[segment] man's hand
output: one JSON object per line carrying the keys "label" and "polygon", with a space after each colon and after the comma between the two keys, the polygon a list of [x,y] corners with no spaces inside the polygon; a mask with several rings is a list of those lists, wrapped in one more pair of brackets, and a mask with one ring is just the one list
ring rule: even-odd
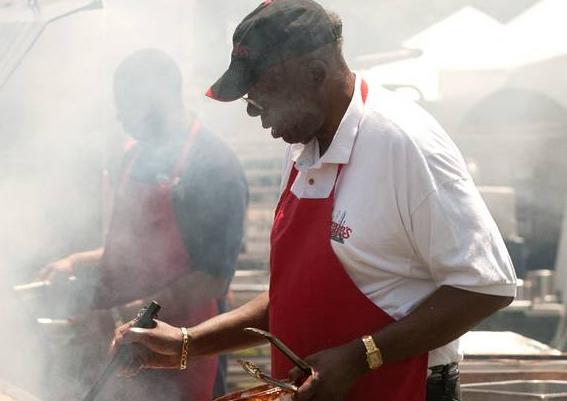
{"label": "man's hand", "polygon": [[305,380],[301,385],[297,394],[292,397],[292,401],[342,401],[347,396],[355,382],[359,378],[367,372],[367,368],[364,349],[361,340],[360,343],[355,342],[321,351],[309,356],[305,359],[306,363],[311,367],[312,373],[306,380],[303,372],[297,367],[290,371],[289,376],[291,381],[298,384]]}
{"label": "man's hand", "polygon": [[[269,294],[264,292],[242,306],[227,313],[219,315],[188,329],[189,339],[188,360],[214,355],[223,352],[255,346],[265,342],[257,336],[244,331],[244,327],[256,327],[267,331],[269,318],[268,314]],[[117,329],[109,351],[112,354],[116,353],[118,348],[123,345],[132,345],[132,360],[122,364],[121,369],[124,375],[136,374],[141,368],[179,368],[181,359],[182,341],[181,329],[156,320],[157,326],[152,329],[135,328],[133,320]]]}
{"label": "man's hand", "polygon": [[[511,302],[513,297],[488,295],[447,286],[442,286],[432,294],[407,316],[386,326],[380,330],[372,334],[377,346],[381,351],[384,363],[394,362],[422,354],[454,340],[472,328],[483,319]],[[312,368],[313,374],[303,383],[293,401],[341,401],[348,393],[357,379],[368,372],[364,345],[359,338],[345,345],[321,351],[304,359]],[[296,383],[303,377],[299,369],[293,369],[290,373],[290,379]]]}
{"label": "man's hand", "polygon": [[41,269],[38,275],[38,280],[46,280],[57,284],[62,282],[69,278],[69,276],[74,275],[77,269],[80,269],[81,265],[89,263],[91,264],[95,264],[99,263],[104,252],[103,246],[96,249],[89,251],[70,254],[64,258],[50,263]]}
{"label": "man's hand", "polygon": [[40,280],[44,280],[48,281],[52,283],[59,283],[63,282],[70,276],[74,274],[74,262],[73,257],[69,256],[62,259],[52,262],[48,264],[40,270],[38,277]]}
{"label": "man's hand", "polygon": [[111,355],[115,354],[120,346],[132,345],[131,352],[131,357],[120,366],[119,371],[119,375],[129,376],[136,375],[141,368],[159,368],[174,369],[179,368],[180,364],[182,346],[183,340],[180,328],[175,327],[161,321],[156,320],[157,326],[151,329],[146,329],[134,327],[134,320],[116,329],[109,351]]}

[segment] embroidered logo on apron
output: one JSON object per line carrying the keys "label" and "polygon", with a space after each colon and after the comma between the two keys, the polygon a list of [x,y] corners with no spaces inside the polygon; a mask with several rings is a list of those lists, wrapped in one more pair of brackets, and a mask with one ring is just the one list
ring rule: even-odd
{"label": "embroidered logo on apron", "polygon": [[352,229],[346,225],[346,211],[336,210],[338,211],[333,211],[332,217],[331,228],[331,239],[342,244],[350,237],[352,233]]}

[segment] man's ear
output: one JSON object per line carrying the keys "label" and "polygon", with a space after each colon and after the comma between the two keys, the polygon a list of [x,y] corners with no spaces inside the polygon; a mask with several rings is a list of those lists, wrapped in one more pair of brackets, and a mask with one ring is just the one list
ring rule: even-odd
{"label": "man's ear", "polygon": [[309,81],[312,85],[316,86],[320,86],[325,80],[327,76],[328,72],[328,65],[324,62],[320,60],[311,60],[308,65],[308,75]]}

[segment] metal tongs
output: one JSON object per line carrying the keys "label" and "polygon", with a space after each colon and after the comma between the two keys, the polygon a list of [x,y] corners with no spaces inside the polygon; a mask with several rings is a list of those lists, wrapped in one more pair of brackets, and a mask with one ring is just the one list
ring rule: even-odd
{"label": "metal tongs", "polygon": [[[244,328],[245,331],[258,335],[266,339],[279,350],[294,364],[304,373],[308,376],[311,375],[311,369],[307,363],[300,358],[276,337],[272,334],[263,330],[255,328]],[[239,360],[237,361],[249,375],[262,382],[273,385],[293,394],[297,393],[298,387],[293,384],[286,381],[275,379],[267,375],[255,364],[247,361]]]}

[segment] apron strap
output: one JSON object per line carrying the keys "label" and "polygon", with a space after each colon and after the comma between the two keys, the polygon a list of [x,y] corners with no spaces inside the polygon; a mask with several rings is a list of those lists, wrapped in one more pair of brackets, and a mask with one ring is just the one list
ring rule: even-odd
{"label": "apron strap", "polygon": [[[129,177],[133,167],[134,163],[136,160],[138,156],[137,154],[133,153],[130,158],[122,176],[121,181],[120,187],[118,187],[118,189],[122,188],[128,178]],[[128,151],[132,152],[136,152],[137,149],[132,145]],[[132,143],[135,145],[136,143],[137,142]]]}
{"label": "apron strap", "polygon": [[369,90],[367,82],[366,82],[363,77],[361,80],[361,93],[363,104],[365,104],[368,94],[368,90]]}
{"label": "apron strap", "polygon": [[[182,152],[178,158],[175,165],[170,177],[170,182],[174,183],[176,178],[178,177],[183,167],[184,162],[187,156],[192,145],[193,141],[195,137],[199,131],[200,127],[200,122],[197,120],[195,120],[188,135],[187,139],[183,148]],[[130,175],[131,171],[136,160],[138,156],[137,154],[133,154],[125,169],[121,182],[123,184]],[[135,148],[132,146],[130,146],[131,151],[135,152]],[[136,144],[135,140],[132,144]]]}
{"label": "apron strap", "polygon": [[195,120],[190,131],[182,152],[177,161],[174,169],[171,175],[171,182],[173,182],[180,174],[183,167],[184,162],[187,156],[192,145],[194,139],[200,129],[200,122],[197,120]]}

